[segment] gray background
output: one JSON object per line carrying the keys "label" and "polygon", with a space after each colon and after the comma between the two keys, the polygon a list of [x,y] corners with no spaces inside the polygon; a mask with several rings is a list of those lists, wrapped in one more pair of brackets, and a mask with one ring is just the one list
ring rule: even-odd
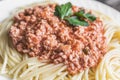
{"label": "gray background", "polygon": [[99,1],[108,5],[118,10],[119,12],[120,10],[120,0],[96,0]]}

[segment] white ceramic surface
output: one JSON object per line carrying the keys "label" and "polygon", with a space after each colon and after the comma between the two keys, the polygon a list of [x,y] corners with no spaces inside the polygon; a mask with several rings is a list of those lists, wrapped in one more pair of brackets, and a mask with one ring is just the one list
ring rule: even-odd
{"label": "white ceramic surface", "polygon": [[[83,7],[90,9],[96,10],[100,12],[102,12],[102,13],[107,15],[113,19],[119,24],[120,24],[120,13],[112,8],[97,1],[93,0],[51,0],[61,4],[66,2],[70,2],[69,1],[73,3],[73,4],[78,6]],[[27,5],[33,3],[44,1],[47,1],[45,0],[2,0],[4,1],[0,1],[0,22],[9,16],[12,11],[18,7]],[[6,78],[5,78],[1,76],[0,75],[0,80],[11,80]]]}

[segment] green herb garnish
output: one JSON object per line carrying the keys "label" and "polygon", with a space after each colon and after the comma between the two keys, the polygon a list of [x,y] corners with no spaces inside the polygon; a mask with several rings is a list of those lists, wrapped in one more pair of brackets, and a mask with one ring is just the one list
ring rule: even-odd
{"label": "green herb garnish", "polygon": [[89,13],[85,13],[85,11],[84,10],[80,10],[80,11],[75,13],[74,15],[72,12],[72,5],[69,1],[68,3],[60,5],[58,5],[55,7],[55,11],[54,14],[61,19],[63,19],[69,22],[70,25],[77,26],[81,25],[82,26],[89,26],[88,22],[84,20],[86,19],[93,22],[94,21],[96,20],[96,17],[93,15]]}
{"label": "green herb garnish", "polygon": [[88,13],[84,15],[86,16],[85,17],[89,20],[92,21],[92,22],[96,20],[96,17],[93,15],[89,13]]}
{"label": "green herb garnish", "polygon": [[74,26],[80,26],[78,25],[84,26],[88,26],[89,25],[88,22],[84,21],[85,20],[80,20],[78,17],[74,16],[67,18],[64,19],[67,20],[69,23],[70,24]]}
{"label": "green herb garnish", "polygon": [[75,13],[75,15],[81,18],[81,17],[84,18],[85,18],[85,14],[84,16],[85,12],[86,11],[82,10],[80,11]]}
{"label": "green herb garnish", "polygon": [[59,6],[58,4],[55,8],[55,13],[54,14],[62,19],[64,19],[65,16],[68,16],[72,14],[72,7],[71,9],[72,5],[70,2],[67,3]]}
{"label": "green herb garnish", "polygon": [[96,17],[93,15],[89,13],[85,13],[85,12],[86,11],[82,10],[74,14],[79,17],[85,18],[93,22],[94,21],[96,20]]}

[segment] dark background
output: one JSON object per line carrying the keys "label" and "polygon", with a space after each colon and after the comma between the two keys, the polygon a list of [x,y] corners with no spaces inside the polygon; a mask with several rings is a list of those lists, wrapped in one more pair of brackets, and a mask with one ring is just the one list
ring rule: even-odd
{"label": "dark background", "polygon": [[118,10],[119,12],[120,10],[120,0],[96,0],[99,1],[108,5]]}

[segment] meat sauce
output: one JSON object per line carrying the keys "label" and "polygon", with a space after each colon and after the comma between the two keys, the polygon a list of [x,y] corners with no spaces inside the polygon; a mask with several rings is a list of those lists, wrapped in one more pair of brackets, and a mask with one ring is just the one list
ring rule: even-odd
{"label": "meat sauce", "polygon": [[[10,29],[9,34],[13,44],[17,51],[23,54],[27,54],[32,57],[34,57],[38,56],[40,60],[50,60],[51,63],[57,64],[62,63],[67,66],[67,71],[71,74],[77,74],[77,73],[82,71],[87,68],[96,66],[97,65],[99,61],[105,53],[106,51],[106,39],[104,35],[104,30],[102,21],[98,18],[93,22],[90,22],[90,25],[86,27],[82,26],[73,27],[70,25],[68,25],[66,21],[60,19],[56,16],[54,15],[55,9],[56,4],[49,4],[51,5],[43,6],[38,6],[31,8],[26,9],[22,12],[18,13],[14,18],[14,22]],[[80,8],[75,6],[72,6],[72,11],[74,12],[79,11]]]}

